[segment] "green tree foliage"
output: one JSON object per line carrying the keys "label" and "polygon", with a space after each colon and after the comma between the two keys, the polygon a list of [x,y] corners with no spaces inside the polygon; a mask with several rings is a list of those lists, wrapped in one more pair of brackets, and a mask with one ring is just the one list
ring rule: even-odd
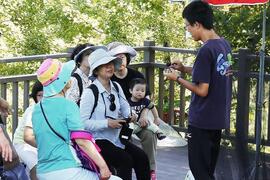
{"label": "green tree foliage", "polygon": [[[232,45],[234,50],[238,50],[240,48],[248,48],[255,53],[259,51],[262,43],[262,30],[263,14],[262,16],[263,6],[261,5],[256,5],[254,6],[236,6],[226,7],[227,10],[224,10],[224,8],[215,8],[215,17],[216,27],[217,31],[225,37],[230,41]],[[266,45],[270,43],[270,20],[269,22],[270,14],[270,7],[268,2],[266,13],[267,11],[266,43]],[[266,46],[267,51],[269,51],[269,46]]]}
{"label": "green tree foliage", "polygon": [[[50,53],[66,51],[66,48],[74,46],[79,43],[91,42],[97,44],[106,44],[112,41],[122,41],[131,45],[142,45],[144,40],[155,40],[157,45],[162,46],[166,44],[172,47],[179,47],[186,48],[191,47],[185,38],[184,24],[182,17],[183,4],[177,3],[173,4],[163,0],[108,0],[110,1],[99,0],[8,0],[10,1],[0,0],[0,30],[2,34],[0,38],[0,57],[7,57]],[[235,52],[242,47],[250,48],[253,52],[258,52],[261,45],[262,18],[261,14],[262,6],[235,6],[214,8],[216,17],[216,30],[230,41]],[[11,74],[32,73],[35,68],[29,68],[29,63],[21,63],[16,71],[10,70],[11,65],[0,65],[1,74]],[[267,45],[270,41],[270,25],[268,18],[267,31]],[[267,15],[270,16],[269,3],[268,5]],[[161,57],[161,60],[166,59]],[[266,46],[267,50],[270,48]]]}

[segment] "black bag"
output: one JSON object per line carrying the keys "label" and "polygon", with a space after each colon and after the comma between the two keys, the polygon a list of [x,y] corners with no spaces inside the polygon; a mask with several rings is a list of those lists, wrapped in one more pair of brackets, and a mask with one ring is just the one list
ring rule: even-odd
{"label": "black bag", "polygon": [[25,166],[21,163],[18,163],[16,166],[9,170],[5,170],[3,166],[1,167],[0,168],[1,172],[0,173],[0,179],[3,180],[29,180],[28,176],[27,175],[25,170]]}

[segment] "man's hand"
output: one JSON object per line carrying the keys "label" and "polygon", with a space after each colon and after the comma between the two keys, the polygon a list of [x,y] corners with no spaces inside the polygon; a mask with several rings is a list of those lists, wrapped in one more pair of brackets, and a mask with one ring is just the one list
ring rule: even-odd
{"label": "man's hand", "polygon": [[0,98],[0,110],[1,114],[2,114],[6,117],[11,113],[11,109],[7,101],[2,98]]}
{"label": "man's hand", "polygon": [[185,67],[179,59],[175,59],[171,60],[171,63],[170,68],[172,68],[179,71],[184,72],[185,72]]}
{"label": "man's hand", "polygon": [[8,140],[5,136],[3,131],[0,126],[0,151],[2,155],[2,158],[6,161],[10,161],[11,163],[12,159],[12,150],[10,144]]}
{"label": "man's hand", "polygon": [[179,76],[179,73],[175,70],[172,68],[168,68],[170,69],[165,69],[163,73],[167,80],[171,80],[176,81],[178,76]]}

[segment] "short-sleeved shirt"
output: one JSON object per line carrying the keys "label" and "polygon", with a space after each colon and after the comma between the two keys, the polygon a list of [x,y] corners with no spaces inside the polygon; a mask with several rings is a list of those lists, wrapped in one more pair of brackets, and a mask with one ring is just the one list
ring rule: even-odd
{"label": "short-sleeved shirt", "polygon": [[139,120],[140,117],[143,110],[143,109],[148,108],[148,109],[152,109],[154,108],[154,104],[149,100],[150,99],[144,98],[137,102],[132,101],[131,98],[128,100],[132,110],[135,111],[135,112],[138,116],[137,120]]}
{"label": "short-sleeved shirt", "polygon": [[204,129],[220,129],[229,128],[230,114],[232,86],[232,80],[231,76],[225,76],[226,72],[231,68],[231,60],[232,56],[231,52],[231,48],[228,42],[225,39],[222,38],[218,39],[207,40],[199,50],[193,67],[192,76],[192,80],[194,84],[203,83],[209,83],[208,95],[204,97],[199,96],[194,93],[193,92],[190,105],[189,116],[189,125]]}
{"label": "short-sleeved shirt", "polygon": [[42,103],[43,108],[46,116],[52,128],[66,140],[66,143],[52,131],[49,127],[43,115],[41,110],[40,103],[36,104],[33,111],[32,118],[33,128],[37,144],[38,152],[38,158],[37,173],[45,173],[63,169],[79,167],[82,164],[76,156],[75,152],[68,143],[70,142],[70,132],[74,130],[83,130],[83,125],[80,119],[79,107],[73,102],[63,97],[53,97],[51,98],[43,98]]}
{"label": "short-sleeved shirt", "polygon": [[[14,135],[13,144],[25,144],[24,137],[24,131],[26,126],[29,126],[30,122],[32,125],[32,114],[34,107],[34,105],[32,105],[28,107],[25,111],[23,115],[22,119],[20,119],[19,123]],[[32,127],[31,125],[30,127]]]}
{"label": "short-sleeved shirt", "polygon": [[[126,77],[125,77],[122,79],[119,78],[114,75],[112,76],[111,80],[114,81],[118,82],[123,90],[124,93],[126,97],[126,99],[130,99],[131,97],[131,95],[129,91],[129,84],[132,80],[136,78],[140,78],[145,79],[142,73],[140,73],[140,72],[130,68],[127,68],[127,72],[128,70]],[[151,94],[150,93],[148,86],[147,85],[146,96]]]}

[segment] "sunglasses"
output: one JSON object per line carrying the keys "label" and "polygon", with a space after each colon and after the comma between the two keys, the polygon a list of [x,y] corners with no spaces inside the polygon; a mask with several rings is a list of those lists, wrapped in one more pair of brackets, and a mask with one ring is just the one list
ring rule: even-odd
{"label": "sunglasses", "polygon": [[115,111],[116,109],[115,100],[115,96],[112,94],[111,93],[108,97],[109,100],[111,104],[110,104],[109,108],[111,111]]}

